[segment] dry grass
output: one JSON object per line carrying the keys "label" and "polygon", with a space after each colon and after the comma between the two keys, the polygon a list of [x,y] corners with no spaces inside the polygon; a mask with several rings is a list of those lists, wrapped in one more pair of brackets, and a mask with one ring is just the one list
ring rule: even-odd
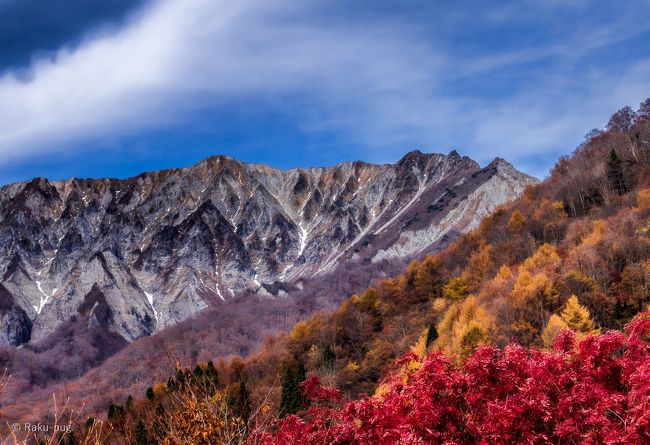
{"label": "dry grass", "polygon": [[[28,424],[5,424],[0,431],[0,445],[127,445],[144,443],[162,445],[236,445],[248,443],[249,432],[256,428],[269,426],[273,419],[269,403],[270,392],[261,402],[250,408],[245,418],[235,412],[232,385],[225,389],[204,380],[199,384],[189,379],[189,383],[173,389],[158,384],[154,400],[135,400],[119,415],[110,420],[100,420],[89,422],[82,415],[82,410],[70,409],[69,399],[62,403],[52,397],[53,421],[43,425],[47,430],[31,431]],[[8,383],[10,376],[5,372],[0,381],[0,392]]]}

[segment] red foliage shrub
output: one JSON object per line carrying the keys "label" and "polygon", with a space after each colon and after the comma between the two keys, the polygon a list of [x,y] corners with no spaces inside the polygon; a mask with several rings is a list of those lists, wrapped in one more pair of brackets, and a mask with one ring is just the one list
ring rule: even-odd
{"label": "red foliage shrub", "polygon": [[[257,430],[250,436],[250,442],[268,444],[354,444],[565,443],[608,444],[650,443],[650,315],[643,312],[629,324],[625,334],[615,331],[588,337],[576,345],[570,332],[561,335],[553,352],[542,352],[513,344],[501,349],[490,346],[479,348],[461,366],[436,351],[423,358],[409,354],[401,359],[403,371],[396,373],[385,382],[389,388],[386,392],[347,403],[340,408],[321,406],[312,407],[301,416],[291,416],[279,421],[271,431]],[[336,400],[338,393],[323,388],[314,377],[304,384],[306,395],[327,400],[329,404]]]}
{"label": "red foliage shrub", "polygon": [[327,403],[330,402],[337,402],[341,400],[341,395],[339,390],[335,388],[326,387],[321,384],[318,377],[313,376],[301,383],[302,390],[306,399],[313,402]]}

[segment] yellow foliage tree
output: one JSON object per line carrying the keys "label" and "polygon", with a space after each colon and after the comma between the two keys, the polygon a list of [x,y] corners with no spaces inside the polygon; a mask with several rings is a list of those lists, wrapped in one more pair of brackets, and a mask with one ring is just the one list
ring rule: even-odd
{"label": "yellow foliage tree", "polygon": [[382,368],[394,358],[394,345],[386,340],[376,339],[370,343],[368,351],[365,355],[360,365],[360,370],[363,375],[376,381],[381,375]]}
{"label": "yellow foliage tree", "polygon": [[508,222],[508,227],[510,231],[514,233],[518,233],[522,228],[526,222],[526,218],[519,210],[515,210],[511,215]]}
{"label": "yellow foliage tree", "polygon": [[552,283],[545,274],[541,273],[534,275],[524,269],[519,275],[515,283],[511,297],[511,304],[513,312],[513,318],[511,328],[514,338],[524,345],[530,345],[537,339],[544,324],[544,307],[553,305],[557,298],[557,293],[553,291]]}
{"label": "yellow foliage tree", "polygon": [[166,391],[166,385],[163,383],[156,383],[153,387],[153,392],[155,396],[159,396],[163,395]]}
{"label": "yellow foliage tree", "polygon": [[289,347],[292,352],[297,353],[307,352],[312,345],[317,343],[318,339],[319,327],[324,323],[322,314],[318,314],[310,320],[306,321],[300,321],[295,324],[289,335]]}
{"label": "yellow foliage tree", "polygon": [[440,258],[436,255],[425,258],[422,262],[418,264],[417,270],[415,271],[414,282],[415,289],[418,294],[424,295],[431,299],[441,297],[443,284],[440,274],[442,267]]}
{"label": "yellow foliage tree", "polygon": [[542,272],[551,272],[557,269],[561,263],[561,260],[554,246],[545,243],[539,247],[535,253],[523,262],[520,269],[531,273]]}
{"label": "yellow foliage tree", "polygon": [[463,359],[469,356],[477,346],[488,343],[490,338],[487,332],[476,320],[472,320],[467,325],[463,333],[460,344],[460,354]]}
{"label": "yellow foliage tree", "polygon": [[515,282],[513,289],[514,302],[523,305],[528,305],[533,299],[539,302],[544,306],[552,306],[557,302],[558,296],[554,290],[551,280],[543,273],[538,273],[534,275],[527,271],[522,271]]}
{"label": "yellow foliage tree", "polygon": [[357,371],[359,369],[359,365],[354,361],[349,361],[347,365],[346,364],[346,369],[353,371]]}
{"label": "yellow foliage tree", "polygon": [[464,300],[455,304],[448,309],[438,327],[439,336],[436,344],[449,354],[454,355],[460,354],[461,359],[466,357],[475,347],[489,342],[495,330],[495,318],[478,300],[475,296],[469,296]]}
{"label": "yellow foliage tree", "polygon": [[593,229],[588,235],[584,237],[581,244],[585,247],[592,247],[598,245],[603,239],[609,230],[609,224],[604,220],[597,220],[593,222]]}
{"label": "yellow foliage tree", "polygon": [[308,370],[313,370],[317,368],[321,357],[321,352],[317,345],[312,344],[307,353],[307,359],[306,366]]}
{"label": "yellow foliage tree", "polygon": [[514,277],[510,268],[502,265],[492,280],[487,281],[481,288],[478,294],[482,302],[489,302],[501,299],[506,296],[511,294],[514,283]]}
{"label": "yellow foliage tree", "polygon": [[558,334],[570,328],[568,326],[560,316],[553,314],[550,318],[548,323],[542,334],[542,339],[544,346],[550,349],[553,345]]}
{"label": "yellow foliage tree", "polygon": [[443,297],[454,300],[459,300],[465,297],[469,294],[469,286],[465,277],[459,277],[453,278],[443,287]]}
{"label": "yellow foliage tree", "polygon": [[290,334],[290,339],[294,342],[298,343],[310,338],[312,334],[312,327],[308,322],[304,321],[298,321],[294,326]]}
{"label": "yellow foliage tree", "polygon": [[572,293],[576,293],[580,295],[597,290],[598,286],[596,282],[592,278],[576,269],[571,269],[563,275],[561,282],[561,285]]}
{"label": "yellow foliage tree", "polygon": [[449,301],[443,298],[438,298],[433,301],[431,305],[432,307],[432,312],[437,315],[442,315],[443,312],[447,309],[449,302]]}
{"label": "yellow foliage tree", "polygon": [[577,332],[582,334],[597,333],[593,320],[591,320],[589,310],[580,304],[577,297],[575,295],[571,295],[567,301],[561,314],[562,320],[566,323],[568,327]]}
{"label": "yellow foliage tree", "polygon": [[427,330],[425,330],[420,336],[417,341],[410,349],[413,353],[421,357],[425,356],[427,351],[426,342],[427,334]]}
{"label": "yellow foliage tree", "polygon": [[560,315],[555,314],[551,316],[542,335],[542,340],[545,346],[549,348],[552,346],[558,334],[563,331],[570,329],[576,332],[578,340],[588,334],[599,332],[590,316],[588,309],[581,305],[578,299],[575,295],[571,295],[567,301]]}
{"label": "yellow foliage tree", "polygon": [[484,281],[488,279],[494,267],[494,259],[493,261],[494,250],[491,245],[482,240],[481,239],[479,247],[470,257],[462,276],[465,278],[470,291],[474,291],[478,289]]}
{"label": "yellow foliage tree", "polygon": [[552,206],[557,213],[562,217],[566,217],[567,215],[564,203],[561,201],[556,201],[552,203]]}
{"label": "yellow foliage tree", "polygon": [[510,279],[513,276],[512,271],[508,266],[502,265],[499,269],[494,279],[497,280],[502,281],[506,281]]}

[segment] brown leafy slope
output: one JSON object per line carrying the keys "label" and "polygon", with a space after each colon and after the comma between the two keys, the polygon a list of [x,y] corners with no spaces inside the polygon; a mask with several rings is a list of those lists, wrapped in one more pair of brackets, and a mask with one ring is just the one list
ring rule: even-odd
{"label": "brown leafy slope", "polygon": [[[258,399],[276,386],[283,369],[297,362],[304,364],[308,375],[313,372],[351,397],[373,391],[385,366],[414,345],[421,348],[427,331],[437,331],[438,337],[432,345],[462,358],[478,345],[488,343],[502,346],[515,341],[525,346],[544,347],[551,341],[559,317],[552,316],[565,310],[585,316],[584,307],[588,310],[597,329],[619,329],[650,302],[650,100],[646,100],[637,113],[626,107],[613,115],[604,131],[591,132],[585,141],[571,156],[560,159],[545,182],[528,189],[520,199],[485,218],[478,229],[466,235],[440,253],[412,263],[397,278],[382,280],[378,285],[348,299],[333,313],[316,315],[308,321],[298,323],[289,335],[270,339],[262,352],[246,361],[240,372],[240,361],[235,360],[221,370],[225,378],[243,379],[256,388]],[[564,317],[565,326],[586,331],[594,326]],[[334,354],[333,363],[328,363],[331,350]],[[575,307],[574,296],[582,307]]]}

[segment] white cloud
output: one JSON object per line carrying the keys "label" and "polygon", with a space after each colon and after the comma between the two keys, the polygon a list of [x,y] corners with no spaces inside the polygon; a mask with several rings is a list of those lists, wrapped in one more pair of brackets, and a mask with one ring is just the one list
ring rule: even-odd
{"label": "white cloud", "polygon": [[92,37],[76,48],[62,50],[52,59],[38,61],[31,68],[28,76],[5,73],[0,80],[0,154],[6,158],[44,150],[73,140],[123,134],[173,120],[205,104],[240,96],[295,94],[302,91],[326,102],[336,98],[391,95],[425,80],[424,76],[433,74],[436,60],[417,45],[376,26],[361,30],[346,26],[326,28],[313,23],[286,23],[288,12],[298,8],[292,1],[274,1],[261,4],[251,1],[184,0],[156,2],[124,28],[112,33]]}

